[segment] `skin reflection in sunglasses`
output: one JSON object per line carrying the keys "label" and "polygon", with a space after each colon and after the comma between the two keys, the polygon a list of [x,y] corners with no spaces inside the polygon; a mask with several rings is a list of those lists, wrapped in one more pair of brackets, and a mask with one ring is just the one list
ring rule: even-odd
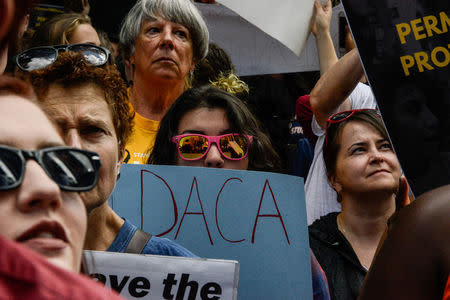
{"label": "skin reflection in sunglasses", "polygon": [[[0,192],[0,231],[6,239],[14,240],[47,257],[50,262],[69,270],[78,271],[81,263],[81,253],[85,235],[87,218],[85,207],[78,192],[63,192],[36,161],[29,159],[25,165],[25,171],[22,184],[13,189]],[[0,144],[21,149],[35,150],[64,145],[63,141],[57,131],[44,114],[37,106],[22,98],[15,96],[0,96]]]}
{"label": "skin reflection in sunglasses", "polygon": [[[207,108],[199,108],[185,114],[180,121],[178,131],[178,135],[193,133],[211,136],[217,136],[232,133],[225,111],[220,108],[209,109]],[[199,160],[192,160],[194,161],[184,160],[178,156],[176,165],[187,166],[208,167],[245,170],[248,168],[248,157],[240,160],[233,160],[227,159],[221,154],[217,144],[212,142],[209,150],[205,156]],[[240,147],[237,139],[229,139],[231,140],[222,139],[222,151],[225,155],[233,158],[240,155],[240,151],[246,147]],[[197,152],[205,153],[206,149],[198,149],[198,147],[208,147],[208,144],[196,138],[194,142],[188,147],[182,149],[188,156],[191,151],[191,155],[198,157]]]}

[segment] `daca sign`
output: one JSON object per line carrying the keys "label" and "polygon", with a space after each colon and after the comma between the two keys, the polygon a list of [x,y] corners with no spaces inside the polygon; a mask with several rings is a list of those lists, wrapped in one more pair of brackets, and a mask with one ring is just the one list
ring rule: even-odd
{"label": "daca sign", "polygon": [[240,273],[238,297],[242,299],[291,299],[295,298],[310,299],[312,295],[312,288],[309,258],[309,248],[303,187],[303,180],[298,177],[272,173],[169,166],[133,165],[123,165],[121,172],[121,177],[110,200],[111,206],[121,216],[129,220],[151,234],[172,239],[201,257],[208,258],[236,260],[240,265]]}

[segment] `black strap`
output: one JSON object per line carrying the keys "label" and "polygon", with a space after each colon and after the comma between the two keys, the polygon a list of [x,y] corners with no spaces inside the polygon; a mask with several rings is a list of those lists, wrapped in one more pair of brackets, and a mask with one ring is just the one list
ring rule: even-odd
{"label": "black strap", "polygon": [[141,254],[145,246],[148,242],[152,236],[152,235],[143,231],[139,229],[137,229],[134,234],[129,243],[124,253],[128,253]]}

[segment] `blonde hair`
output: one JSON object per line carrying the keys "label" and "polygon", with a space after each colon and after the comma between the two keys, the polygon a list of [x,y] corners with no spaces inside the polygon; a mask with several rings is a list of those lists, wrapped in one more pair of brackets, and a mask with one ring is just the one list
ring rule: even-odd
{"label": "blonde hair", "polygon": [[89,16],[75,13],[67,13],[58,15],[49,20],[40,26],[34,34],[29,47],[34,47],[51,45],[70,44],[69,42],[74,32],[79,25],[85,24],[92,25]]}
{"label": "blonde hair", "polygon": [[230,73],[224,74],[225,73],[221,73],[216,81],[210,81],[210,84],[215,87],[225,91],[236,96],[239,98],[242,98],[238,96],[243,94],[248,95],[249,93],[249,88],[247,84],[243,81],[236,75],[234,73]]}

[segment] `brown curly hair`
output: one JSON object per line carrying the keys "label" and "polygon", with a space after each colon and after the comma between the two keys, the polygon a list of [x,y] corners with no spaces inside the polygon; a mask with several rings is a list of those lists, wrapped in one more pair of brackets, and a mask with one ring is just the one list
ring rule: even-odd
{"label": "brown curly hair", "polygon": [[59,53],[58,59],[51,65],[47,68],[21,74],[21,77],[32,85],[39,99],[42,99],[47,93],[51,84],[58,84],[65,88],[75,87],[93,83],[102,89],[105,95],[105,101],[107,102],[111,112],[113,122],[118,140],[119,151],[122,152],[132,132],[134,113],[130,111],[127,89],[119,73],[114,66],[108,64],[104,66],[98,67],[88,65],[80,53],[69,52]]}

